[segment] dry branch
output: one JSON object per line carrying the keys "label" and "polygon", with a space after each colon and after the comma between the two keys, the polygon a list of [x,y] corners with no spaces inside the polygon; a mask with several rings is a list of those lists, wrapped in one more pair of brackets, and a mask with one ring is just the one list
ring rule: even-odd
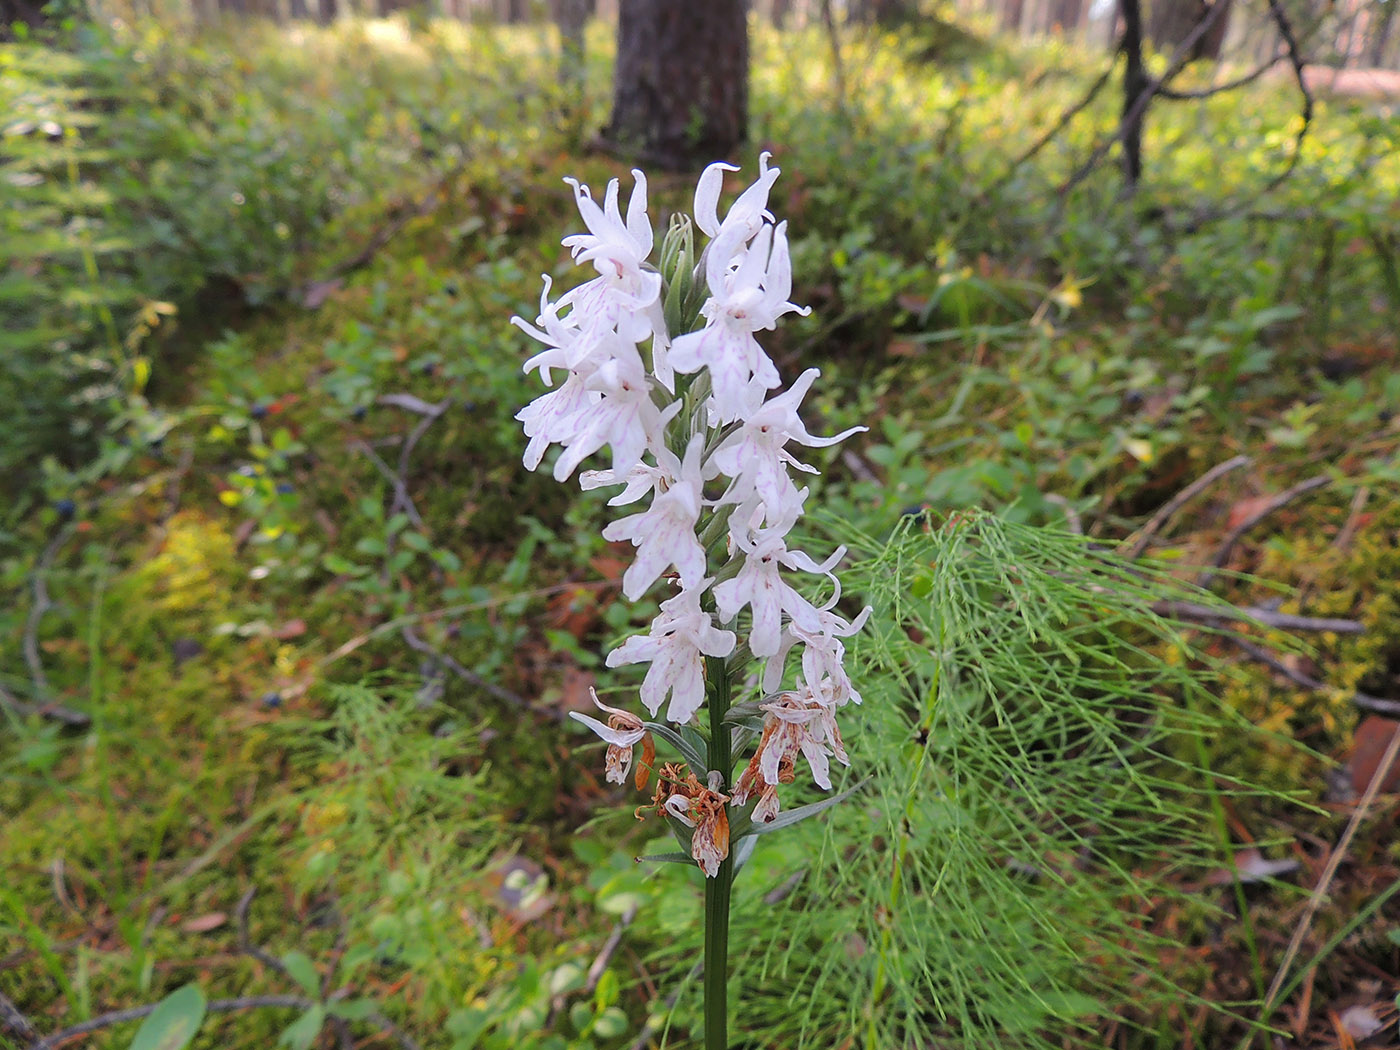
{"label": "dry branch", "polygon": [[[1248,655],[1301,687],[1316,691],[1328,691],[1331,687],[1326,683],[1314,678],[1291,666],[1271,652],[1238,636],[1231,636],[1231,641]],[[1394,717],[1400,716],[1400,701],[1376,697],[1358,691],[1351,694],[1352,702],[1359,708]]]}
{"label": "dry branch", "polygon": [[1139,557],[1153,538],[1183,506],[1224,475],[1252,463],[1251,457],[1240,455],[1217,465],[1180,491],[1161,507],[1143,527],[1135,538],[1121,549],[1120,553],[1130,561]]}
{"label": "dry branch", "polygon": [[1305,494],[1329,484],[1332,480],[1331,475],[1317,475],[1295,485],[1270,499],[1258,509],[1251,513],[1228,533],[1212,560],[1211,565],[1198,576],[1196,585],[1203,588],[1208,586],[1228,560],[1236,543],[1250,530],[1270,515]]}
{"label": "dry branch", "polygon": [[1258,607],[1213,606],[1181,601],[1164,601],[1152,605],[1153,612],[1166,617],[1202,622],[1229,620],[1248,621],[1276,629],[1309,632],[1330,632],[1340,634],[1362,634],[1366,629],[1364,624],[1356,620],[1340,618],[1313,617],[1284,613]]}

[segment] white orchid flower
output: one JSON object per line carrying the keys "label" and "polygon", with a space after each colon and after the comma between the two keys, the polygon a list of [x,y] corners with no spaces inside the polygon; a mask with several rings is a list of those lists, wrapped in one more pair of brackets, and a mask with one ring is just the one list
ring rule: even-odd
{"label": "white orchid flower", "polygon": [[[639,358],[624,354],[609,359],[584,380],[585,389],[601,396],[579,408],[572,417],[573,433],[562,443],[567,446],[554,467],[554,479],[562,482],[570,476],[583,459],[607,445],[611,445],[614,474],[625,476],[639,463],[645,451],[663,449],[665,424],[670,417],[653,400],[649,381]],[[671,415],[679,410],[680,402],[667,407]]]}
{"label": "white orchid flower", "polygon": [[738,231],[740,244],[749,241],[758,231],[764,220],[773,218],[766,208],[771,188],[780,174],[780,169],[768,167],[771,152],[765,151],[759,157],[759,176],[756,182],[744,191],[731,207],[722,223],[717,217],[717,207],[725,172],[739,171],[739,167],[722,162],[716,162],[705,168],[698,182],[694,200],[694,219],[697,227],[714,241],[725,239],[724,235]]}
{"label": "white orchid flower", "polygon": [[710,374],[715,415],[721,425],[743,417],[751,405],[750,384],[758,384],[764,390],[779,386],[780,376],[753,333],[775,327],[778,319],[788,312],[809,313],[786,300],[791,291],[791,265],[786,238],[786,222],[775,226],[763,225],[736,267],[730,267],[725,257],[740,247],[742,228],[726,234],[724,241],[713,241],[706,264],[707,282],[711,295],[701,309],[708,322],[704,329],[675,338],[670,348],[669,363],[675,372],[690,373],[706,367]]}
{"label": "white orchid flower", "polygon": [[669,483],[663,480],[649,509],[613,522],[604,529],[603,536],[610,541],[628,540],[638,547],[636,559],[623,575],[623,593],[631,600],[637,600],[669,566],[675,566],[683,588],[698,588],[706,575],[706,556],[695,532],[702,505],[701,457],[705,438],[703,433],[692,436],[682,462],[676,464],[674,455],[663,449],[655,451],[659,461],[670,460]]}
{"label": "white orchid flower", "polygon": [[803,645],[801,660],[803,679],[808,682],[830,682],[830,695],[833,703],[841,707],[848,702],[859,704],[863,701],[844,668],[845,647],[841,640],[859,632],[873,612],[869,605],[850,623],[832,610],[840,594],[839,582],[832,599],[817,610],[819,629],[809,630],[795,622],[786,623],[777,653],[767,661],[760,684],[766,693],[776,692],[780,687],[786,658],[792,648],[799,644]]}
{"label": "white orchid flower", "polygon": [[[821,623],[818,609],[781,578],[780,569],[785,568],[830,576],[830,571],[845,555],[846,547],[839,547],[825,562],[817,563],[803,551],[787,549],[785,537],[797,515],[788,507],[783,519],[766,528],[742,527],[730,533],[734,543],[745,554],[745,561],[736,576],[715,586],[714,595],[722,621],[728,621],[747,605],[751,610],[752,626],[749,639],[750,651],[757,657],[775,657],[781,647],[782,613],[805,630],[820,633]],[[741,519],[747,507],[740,507],[731,518],[731,527],[736,518]],[[805,488],[798,493],[797,513],[806,494]]]}
{"label": "white orchid flower", "polygon": [[654,717],[669,695],[670,703],[665,717],[672,722],[685,725],[703,705],[705,698],[704,656],[726,657],[734,650],[736,642],[734,633],[716,627],[710,614],[700,608],[700,594],[711,581],[703,579],[698,586],[684,590],[661,604],[661,614],[653,619],[649,635],[633,636],[608,655],[606,662],[609,667],[642,662],[651,663],[640,691],[641,700]]}
{"label": "white orchid flower", "polygon": [[712,455],[708,467],[735,480],[723,502],[741,502],[756,494],[770,508],[779,508],[790,502],[797,489],[788,472],[788,467],[816,475],[818,470],[799,461],[783,448],[790,441],[810,447],[828,447],[869,428],[857,426],[831,437],[815,437],[808,432],[796,410],[820,372],[813,367],[805,371],[788,390],[771,398],[745,417],[740,428],[726,439]]}

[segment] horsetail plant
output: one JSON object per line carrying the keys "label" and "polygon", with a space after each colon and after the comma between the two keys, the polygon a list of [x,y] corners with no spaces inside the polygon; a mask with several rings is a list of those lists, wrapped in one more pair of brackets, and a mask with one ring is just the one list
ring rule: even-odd
{"label": "horsetail plant", "polygon": [[[849,620],[835,610],[842,590],[835,574],[844,546],[821,562],[788,544],[810,491],[794,482],[794,473],[817,474],[787,446],[826,447],[866,428],[855,427],[833,437],[812,436],[797,411],[820,372],[809,368],[787,389],[755,333],[774,329],[784,314],[809,312],[791,303],[791,267],[785,222],[775,222],[766,204],[778,172],[764,152],[757,177],[720,219],[718,205],[727,164],[712,163],[698,179],[692,216],[672,219],[655,263],[644,173],[634,170],[635,184],[624,218],[613,179],[600,207],[587,187],[569,178],[586,231],[563,239],[577,264],[592,264],[598,275],[551,302],[547,275],[537,322],[512,321],[545,347],[524,365],[552,389],[516,414],[529,440],[523,465],[535,471],[550,445],[562,446],[552,472],[562,483],[592,454],[610,447],[611,468],[580,473],[583,489],[623,486],[608,504],[623,507],[650,498],[647,508],[609,524],[602,536],[634,544],[637,556],[622,578],[623,594],[635,602],[660,582],[668,593],[646,634],[632,637],[609,654],[606,665],[648,663],[639,698],[654,722],[592,698],[607,720],[572,713],[606,742],[606,779],[625,784],[640,745],[634,783],[640,791],[656,776],[651,807],[672,829],[685,852],[664,858],[693,861],[705,874],[704,1014],[706,1050],[727,1050],[727,932],[732,881],[757,835],[793,823],[838,802],[844,794],[783,813],[778,789],[794,782],[799,755],[821,789],[831,790],[829,759],[851,764],[835,718],[837,710],[862,698],[844,668],[844,640],[862,628],[870,609]],[[826,578],[830,596],[816,605],[791,582],[794,573]],[[657,737],[675,750],[681,761],[656,764]],[[736,776],[736,758],[756,739],[751,755]],[[708,240],[696,255],[695,228]]]}

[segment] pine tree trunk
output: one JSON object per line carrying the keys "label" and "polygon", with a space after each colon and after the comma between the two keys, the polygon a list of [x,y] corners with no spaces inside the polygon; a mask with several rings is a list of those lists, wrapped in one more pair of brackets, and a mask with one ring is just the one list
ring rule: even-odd
{"label": "pine tree trunk", "polygon": [[0,0],[0,43],[11,39],[11,25],[21,23],[35,29],[45,23],[46,17],[43,12],[43,0]]}
{"label": "pine tree trunk", "polygon": [[[1159,51],[1169,55],[1193,33],[1200,22],[1211,14],[1214,4],[1201,0],[1155,0],[1149,12],[1147,37]],[[1225,8],[1206,32],[1193,45],[1189,56],[1191,60],[1218,60],[1228,28],[1232,0],[1213,0]]]}
{"label": "pine tree trunk", "polygon": [[1142,145],[1145,108],[1138,109],[1138,100],[1149,84],[1143,57],[1143,38],[1140,0],[1121,0],[1120,8],[1124,25],[1122,46],[1125,56],[1122,111],[1122,163],[1126,187],[1130,192],[1135,189],[1142,176]]}
{"label": "pine tree trunk", "polygon": [[622,0],[620,7],[613,112],[605,137],[621,153],[669,170],[685,170],[732,155],[748,134],[748,43],[745,0]]}
{"label": "pine tree trunk", "polygon": [[1395,0],[1389,0],[1378,25],[1371,45],[1370,56],[1370,66],[1378,67],[1383,65],[1386,52],[1395,18],[1396,10],[1400,3]]}

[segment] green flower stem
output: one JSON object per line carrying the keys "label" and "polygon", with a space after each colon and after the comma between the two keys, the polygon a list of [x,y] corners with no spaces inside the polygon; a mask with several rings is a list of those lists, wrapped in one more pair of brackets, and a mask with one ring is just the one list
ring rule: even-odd
{"label": "green flower stem", "polygon": [[[705,879],[704,1020],[706,1050],[728,1050],[727,1029],[727,956],[730,906],[733,875],[732,847],[714,877]],[[730,705],[731,681],[724,658],[709,657],[706,662],[710,688],[709,712],[710,732],[707,758],[710,769],[720,772],[727,787],[732,779],[731,727],[723,721]]]}

